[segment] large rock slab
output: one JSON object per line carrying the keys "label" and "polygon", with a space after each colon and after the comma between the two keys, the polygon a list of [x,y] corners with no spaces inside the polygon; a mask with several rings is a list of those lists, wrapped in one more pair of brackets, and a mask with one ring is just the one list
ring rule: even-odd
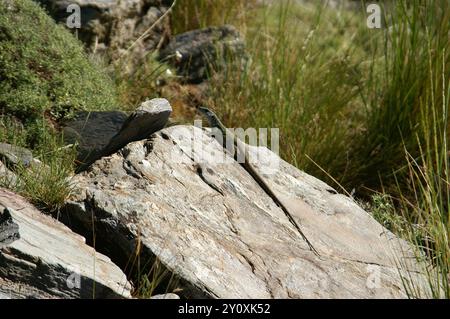
{"label": "large rock slab", "polygon": [[206,79],[213,69],[215,71],[225,68],[232,58],[240,63],[246,62],[245,43],[238,32],[231,24],[219,27],[210,27],[186,32],[173,37],[167,46],[160,51],[159,58],[162,61],[171,63],[177,70],[179,75],[182,75],[188,82],[198,83]]}
{"label": "large rock slab", "polygon": [[131,286],[124,273],[106,257],[85,244],[84,238],[74,233],[68,228],[54,219],[41,213],[22,197],[7,190],[0,188],[0,297],[11,298],[129,298]]}
{"label": "large rock slab", "polygon": [[[320,256],[314,254],[281,210],[241,166],[225,153],[217,141],[197,127],[174,126],[155,133],[152,139],[131,143],[112,156],[101,159],[91,166],[89,170],[75,177],[73,181],[78,191],[67,203],[63,221],[89,238],[92,228],[92,216],[95,221],[96,242],[122,267],[126,267],[128,259],[140,248],[142,262],[158,259],[169,272],[180,279],[178,294],[184,297],[225,298],[407,298],[402,283],[402,275],[420,280],[410,247],[379,224],[350,198],[339,194],[328,185],[288,164],[263,147],[251,149],[252,158],[261,174],[289,208],[305,234],[319,252]],[[279,160],[277,165],[268,167],[273,161],[266,160],[274,157]]]}

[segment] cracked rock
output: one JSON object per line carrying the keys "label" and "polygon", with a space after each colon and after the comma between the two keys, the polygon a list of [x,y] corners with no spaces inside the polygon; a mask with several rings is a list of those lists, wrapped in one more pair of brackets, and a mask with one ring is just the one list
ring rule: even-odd
{"label": "cracked rock", "polygon": [[106,298],[129,298],[131,287],[124,273],[105,256],[97,252],[86,244],[84,238],[75,233],[58,221],[41,213],[22,197],[7,190],[0,188],[0,298]]}
{"label": "cracked rock", "polygon": [[[94,217],[97,246],[124,269],[139,248],[141,264],[156,264],[178,279],[177,294],[183,297],[220,298],[406,298],[401,276],[425,283],[419,272],[421,268],[414,260],[410,246],[384,228],[350,198],[332,191],[331,187],[285,162],[265,147],[251,147],[250,152],[255,168],[287,207],[306,236],[319,252],[320,256],[314,254],[283,212],[242,167],[224,152],[220,144],[199,128],[188,126],[172,126],[154,134],[150,140],[130,143],[118,152],[95,162],[88,170],[74,177],[73,182],[78,191],[65,205],[64,222],[84,235],[91,243],[92,221]],[[277,165],[268,167],[267,159],[278,159]]]}

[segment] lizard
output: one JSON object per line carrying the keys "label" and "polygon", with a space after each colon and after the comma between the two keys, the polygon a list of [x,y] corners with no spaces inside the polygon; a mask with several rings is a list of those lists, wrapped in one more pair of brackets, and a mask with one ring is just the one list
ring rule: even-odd
{"label": "lizard", "polygon": [[[217,128],[222,135],[223,140],[218,142],[225,143],[225,137],[230,135],[233,139],[233,147],[237,150],[234,153],[236,159],[239,153],[244,155],[243,161],[241,165],[252,177],[272,200],[280,207],[290,222],[306,242],[311,250],[318,256],[320,256],[318,252],[310,242],[301,229],[286,207],[252,165],[247,152],[245,143],[241,141],[238,137],[230,132],[219,119],[215,113],[207,108],[201,106],[197,108],[198,112],[206,118],[211,128]],[[225,149],[226,145],[222,144],[222,145]]]}

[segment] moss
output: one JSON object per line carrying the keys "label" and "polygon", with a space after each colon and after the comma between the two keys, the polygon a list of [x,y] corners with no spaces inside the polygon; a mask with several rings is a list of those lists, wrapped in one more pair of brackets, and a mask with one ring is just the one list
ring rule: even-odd
{"label": "moss", "polygon": [[30,0],[0,1],[0,113],[13,115],[26,122],[41,118],[43,113],[53,119],[59,119],[70,114],[75,110],[101,110],[116,108],[116,99],[115,88],[111,80],[104,71],[89,60],[80,42],[62,25],[57,25],[39,5]]}

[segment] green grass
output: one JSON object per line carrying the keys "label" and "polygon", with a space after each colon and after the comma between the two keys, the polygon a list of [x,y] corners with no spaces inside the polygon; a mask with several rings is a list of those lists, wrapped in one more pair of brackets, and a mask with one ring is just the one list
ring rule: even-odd
{"label": "green grass", "polygon": [[245,28],[245,22],[248,18],[248,9],[254,6],[256,1],[252,0],[230,0],[226,1],[222,0],[178,0],[171,17],[171,24],[174,34],[177,34],[196,29],[212,26],[218,26],[231,23]]}
{"label": "green grass", "polygon": [[212,106],[219,111],[227,124],[232,127],[280,127],[281,156],[290,162],[294,162],[303,169],[316,176],[327,179],[324,173],[304,155],[307,154],[331,175],[340,179],[352,172],[348,157],[351,151],[349,140],[361,134],[365,110],[361,106],[360,89],[363,84],[365,67],[362,63],[370,55],[367,43],[371,35],[366,32],[364,15],[343,11],[338,15],[333,11],[314,6],[300,7],[288,3],[277,5],[271,8],[256,8],[254,15],[261,18],[251,22],[246,33],[248,49],[252,57],[252,63],[245,71],[237,70],[228,72],[225,79],[215,83],[212,101]]}
{"label": "green grass", "polygon": [[[450,190],[448,141],[450,124],[448,115],[450,88],[450,40],[447,33],[450,28],[450,2],[437,0],[435,1],[413,1],[400,4],[393,14],[396,25],[383,34],[384,45],[383,50],[384,70],[372,73],[366,87],[367,129],[355,154],[360,164],[361,177],[365,183],[392,195],[394,207],[394,216],[401,216],[408,221],[403,229],[406,236],[417,247],[417,258],[422,260],[426,256],[428,285],[432,294],[424,297],[442,298],[450,298],[449,279],[450,251],[449,234]],[[417,287],[417,283],[413,283],[407,286],[410,297],[423,297]],[[377,172],[378,179],[369,172]]]}
{"label": "green grass", "polygon": [[140,268],[137,272],[137,280],[136,278],[137,285],[134,294],[137,298],[146,299],[150,298],[157,294],[175,293],[179,291],[178,287],[179,279],[175,277],[173,273],[171,274],[167,268],[163,266],[161,262],[157,260],[155,260],[150,263],[151,267],[147,267],[147,271],[142,271]]}
{"label": "green grass", "polygon": [[[449,116],[449,107],[450,87],[449,74],[446,69],[448,65],[448,58],[446,49],[436,52],[429,50],[427,58],[429,62],[427,88],[419,99],[418,129],[415,135],[419,155],[415,157],[405,146],[407,169],[405,187],[398,183],[398,190],[400,194],[399,206],[398,211],[409,219],[407,231],[408,237],[419,249],[417,256],[419,260],[424,255],[430,257],[424,261],[428,264],[427,271],[428,285],[431,291],[431,298],[450,298],[450,243],[449,239],[450,229],[450,179],[449,172],[450,157],[448,140],[450,123]],[[410,289],[410,294],[415,297],[422,297],[413,285]],[[428,37],[425,42],[428,49],[433,45]],[[412,225],[420,225],[419,230]]]}
{"label": "green grass", "polygon": [[0,117],[0,141],[23,147],[29,146],[30,135],[34,139],[33,152],[33,156],[43,164],[26,167],[20,165],[12,169],[18,177],[16,183],[12,184],[5,179],[0,179],[0,186],[8,188],[26,197],[38,208],[48,213],[57,214],[61,206],[71,193],[72,189],[68,177],[73,173],[73,164],[76,153],[74,147],[65,147],[61,137],[57,135],[51,127],[45,123],[45,119],[40,120],[26,126],[7,116]]}

